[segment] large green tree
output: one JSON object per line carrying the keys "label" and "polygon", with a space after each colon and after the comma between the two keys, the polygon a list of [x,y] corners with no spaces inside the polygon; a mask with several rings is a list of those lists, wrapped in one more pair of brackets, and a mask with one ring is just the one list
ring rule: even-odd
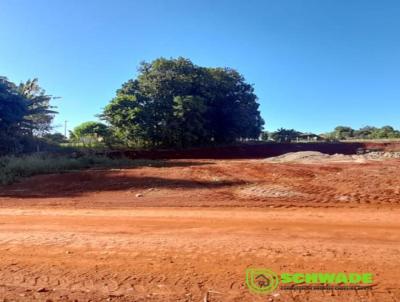
{"label": "large green tree", "polygon": [[260,134],[264,123],[260,115],[256,96],[253,88],[237,71],[227,68],[209,68],[197,66],[186,58],[168,59],[161,58],[149,63],[144,63],[140,65],[138,78],[127,81],[117,92],[117,96],[105,107],[101,117],[111,125],[115,132],[129,144],[131,142],[144,145],[159,146],[171,146],[184,147],[205,144],[212,142],[219,143],[231,142],[243,138],[257,138]]}

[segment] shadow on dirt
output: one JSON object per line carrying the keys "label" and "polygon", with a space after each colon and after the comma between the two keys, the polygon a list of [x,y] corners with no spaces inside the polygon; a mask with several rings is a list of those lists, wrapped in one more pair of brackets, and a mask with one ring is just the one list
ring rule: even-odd
{"label": "shadow on dirt", "polygon": [[[129,170],[113,169],[115,170],[89,170],[57,174],[39,175],[24,179],[11,185],[0,187],[0,197],[27,198],[39,198],[72,197],[79,196],[93,192],[116,191],[126,191],[140,189],[162,188],[181,189],[211,189],[242,184],[242,181],[230,181],[212,180],[208,181],[200,180],[178,179],[160,176],[160,177],[130,175]],[[213,164],[208,162],[189,162],[185,161],[169,162],[158,161],[145,166],[156,167],[186,167]]]}

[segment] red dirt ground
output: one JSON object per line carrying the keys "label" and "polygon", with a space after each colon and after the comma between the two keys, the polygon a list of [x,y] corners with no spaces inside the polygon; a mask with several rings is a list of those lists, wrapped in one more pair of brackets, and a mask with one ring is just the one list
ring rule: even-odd
{"label": "red dirt ground", "polygon": [[[391,160],[358,164],[351,163],[319,164],[273,164],[260,160],[172,160],[132,169],[104,171],[95,170],[57,175],[36,176],[0,189],[0,297],[5,301],[293,301],[377,301],[400,301],[400,161]],[[266,267],[278,272],[370,272],[374,274],[374,288],[370,291],[313,291],[299,292],[276,290],[271,296],[250,293],[245,284],[245,271],[246,267]]]}

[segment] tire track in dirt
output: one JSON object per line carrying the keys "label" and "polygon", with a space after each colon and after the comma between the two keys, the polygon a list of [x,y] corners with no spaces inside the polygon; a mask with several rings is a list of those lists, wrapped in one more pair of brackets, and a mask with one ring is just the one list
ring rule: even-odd
{"label": "tire track in dirt", "polygon": [[[204,296],[209,301],[333,301],[394,302],[399,296],[400,235],[399,214],[400,193],[399,161],[370,162],[356,165],[347,163],[319,165],[289,164],[269,164],[261,160],[239,161],[197,161],[195,165],[156,167],[114,171],[96,171],[35,177],[0,190],[0,298],[10,301],[204,301]],[[277,271],[370,271],[376,274],[377,286],[372,292],[293,292],[277,291],[275,296],[259,296],[250,293],[244,284],[244,269],[250,266],[268,267]]]}
{"label": "tire track in dirt", "polygon": [[[397,275],[400,254],[399,237],[400,226],[394,219],[399,213],[388,210],[377,213],[371,210],[334,210],[328,211],[307,209],[262,211],[234,209],[215,210],[198,209],[194,210],[178,209],[100,210],[68,210],[63,216],[63,210],[30,210],[10,222],[11,209],[0,214],[0,281],[3,285],[4,297],[23,297],[26,301],[51,299],[69,301],[86,299],[124,301],[199,301],[207,294],[209,301],[264,301],[266,299],[249,293],[244,283],[244,269],[249,266],[271,267],[276,270],[329,270],[348,269],[358,271],[373,271],[379,274],[379,287],[370,297],[360,293],[322,293],[308,292],[301,294],[279,291],[272,301],[317,301],[322,298],[328,301],[344,301],[350,297],[355,301],[392,301],[392,296],[400,294],[390,278]],[[125,218],[116,220],[111,233],[106,222],[113,216]],[[337,219],[350,211],[351,215],[336,224]],[[145,233],[137,232],[138,225],[146,229]]]}

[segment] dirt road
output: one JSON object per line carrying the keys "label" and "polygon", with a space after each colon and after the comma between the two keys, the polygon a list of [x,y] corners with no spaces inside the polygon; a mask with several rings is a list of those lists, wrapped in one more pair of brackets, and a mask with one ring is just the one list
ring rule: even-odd
{"label": "dirt road", "polygon": [[[333,164],[323,165],[271,164],[258,160],[245,161],[219,161],[167,162],[137,169],[109,171],[91,171],[59,175],[37,176],[0,189],[0,296],[5,301],[327,301],[400,301],[400,197],[399,161],[374,162],[363,164]],[[246,267],[266,267],[278,272],[370,272],[374,274],[374,288],[370,291],[315,291],[299,292],[277,290],[271,295],[251,294],[245,284],[245,271]]]}

